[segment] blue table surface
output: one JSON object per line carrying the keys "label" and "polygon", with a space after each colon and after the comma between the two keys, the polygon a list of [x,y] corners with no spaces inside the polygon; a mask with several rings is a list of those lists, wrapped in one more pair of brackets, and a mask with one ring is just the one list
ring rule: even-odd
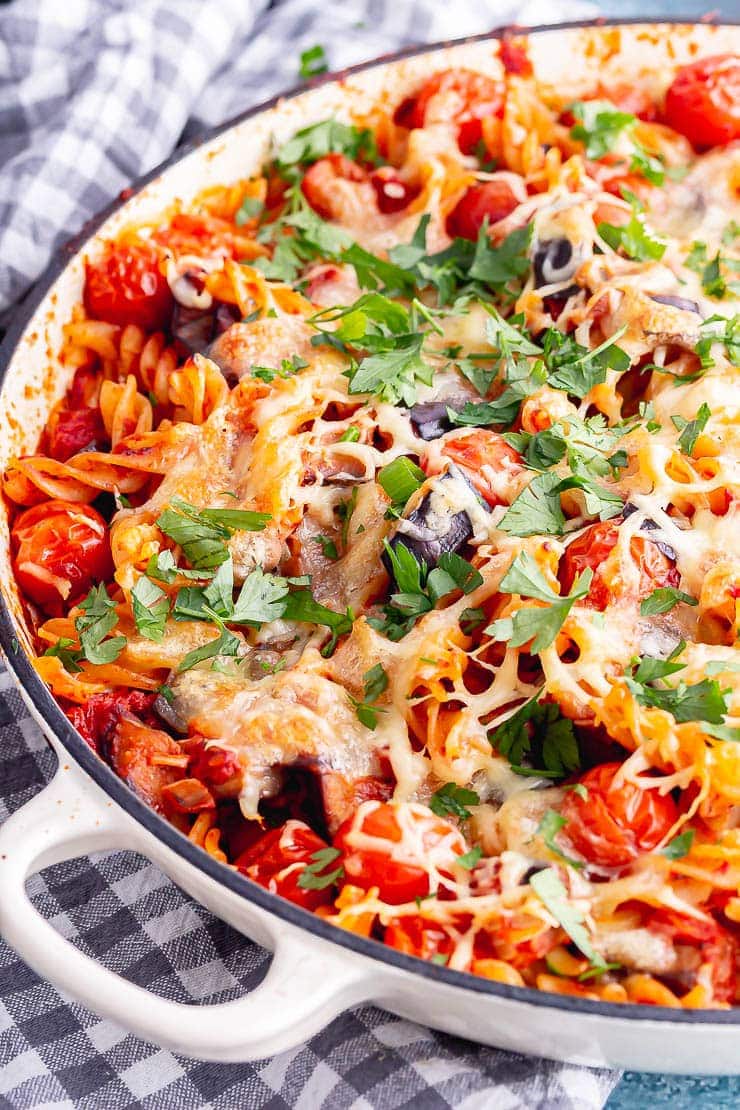
{"label": "blue table surface", "polygon": [[[641,1110],[646,1107],[655,1108],[669,1107],[673,1110],[718,1110],[722,1108],[740,1108],[740,1078],[654,1075],[645,1073],[627,1072],[606,1103],[607,1110]],[[619,2],[599,4],[605,15],[623,17],[698,17],[710,10],[733,21],[740,20],[740,0],[728,0],[708,6],[686,0],[663,0],[659,3],[649,0],[623,0]],[[740,1071],[740,1042],[738,1048],[738,1068]]]}

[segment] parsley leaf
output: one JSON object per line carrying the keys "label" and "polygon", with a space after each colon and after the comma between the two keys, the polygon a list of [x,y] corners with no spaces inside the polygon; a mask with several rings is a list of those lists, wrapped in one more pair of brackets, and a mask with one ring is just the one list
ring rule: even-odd
{"label": "parsley leaf", "polygon": [[323,890],[335,884],[344,874],[344,867],[340,864],[331,871],[325,870],[341,857],[341,850],[328,846],[314,852],[310,857],[312,862],[304,867],[299,874],[297,882],[298,887],[304,890]]}
{"label": "parsley leaf", "polygon": [[564,531],[565,519],[560,502],[560,477],[551,471],[535,476],[515,499],[502,518],[498,526],[501,531],[520,537],[525,537],[543,534],[561,535]]}
{"label": "parsley leaf", "polygon": [[632,676],[625,675],[625,683],[638,702],[644,706],[661,709],[671,714],[678,723],[701,721],[717,726],[722,725],[727,711],[727,704],[724,694],[716,680],[706,679],[690,686],[680,682],[676,687],[658,687],[652,684],[682,669],[684,665],[644,656]]}
{"label": "parsley leaf", "polygon": [[697,600],[691,596],[674,587],[658,587],[650,595],[641,602],[640,612],[644,617],[668,612],[680,602],[693,606],[699,605]]}
{"label": "parsley leaf", "polygon": [[317,535],[312,537],[313,541],[320,545],[323,555],[330,560],[335,561],[340,557],[334,540],[324,535]]}
{"label": "parsley leaf", "polygon": [[530,885],[540,899],[577,947],[589,960],[594,967],[605,968],[605,961],[593,947],[584,924],[583,915],[571,904],[566,890],[556,871],[552,867],[531,875]]}
{"label": "parsley leaf", "polygon": [[110,598],[103,583],[97,586],[93,586],[86,597],[78,604],[83,613],[75,619],[75,628],[78,634],[82,653],[86,660],[95,664],[102,665],[114,662],[126,645],[126,638],[122,636],[105,639],[108,634],[118,623],[115,601]]}
{"label": "parsley leaf", "polygon": [[382,665],[378,663],[368,670],[363,676],[364,686],[364,700],[360,701],[348,695],[350,702],[355,708],[358,718],[367,728],[374,730],[377,724],[377,714],[383,711],[378,709],[372,704],[386,691],[388,684],[388,677]]}
{"label": "parsley leaf", "polygon": [[234,218],[235,224],[240,227],[244,225],[261,214],[264,207],[263,201],[256,197],[247,195],[244,198],[240,206],[235,213]]}
{"label": "parsley leaf", "polygon": [[485,631],[497,640],[508,640],[511,647],[519,647],[531,641],[531,653],[541,653],[553,642],[575,602],[587,596],[593,572],[589,567],[578,576],[570,595],[563,597],[554,593],[542,574],[535,560],[525,551],[517,556],[502,579],[499,587],[501,591],[546,602],[546,607],[522,607],[511,616],[494,621]]}
{"label": "parsley leaf", "polygon": [[245,578],[238,597],[228,618],[230,622],[257,625],[277,620],[284,614],[286,598],[288,594],[288,584],[287,579],[264,572],[260,567],[255,567]]}
{"label": "parsley leaf", "polygon": [[635,115],[618,110],[610,101],[593,99],[588,101],[577,101],[569,105],[568,110],[579,120],[570,130],[571,137],[584,143],[586,157],[598,160],[611,150],[626,128],[635,124]]}
{"label": "parsley leaf", "polygon": [[661,854],[672,861],[682,859],[690,852],[695,836],[695,830],[689,829],[678,835],[663,848]]}
{"label": "parsley leaf", "polygon": [[457,857],[455,862],[460,866],[467,870],[473,870],[481,859],[482,855],[482,848],[478,845],[476,845],[467,852]]}
{"label": "parsley leaf", "polygon": [[643,261],[661,259],[666,249],[666,243],[655,235],[646,225],[644,214],[634,210],[627,225],[619,226],[603,222],[598,224],[597,231],[600,237],[615,251],[621,248],[628,258]]}
{"label": "parsley leaf", "polygon": [[142,575],[137,581],[131,592],[133,613],[137,629],[142,636],[156,642],[161,642],[164,637],[165,627],[170,608],[169,599],[163,590],[159,587],[146,576]]}
{"label": "parsley leaf", "polygon": [[155,523],[162,531],[182,547],[183,553],[194,568],[207,569],[219,566],[229,557],[226,542],[235,531],[262,531],[271,518],[270,514],[231,509],[197,509],[179,498],[173,498],[170,506],[161,513]]}
{"label": "parsley leaf", "polygon": [[314,599],[309,590],[300,589],[288,594],[284,601],[282,619],[327,626],[333,634],[322,650],[322,655],[327,656],[333,652],[339,637],[351,632],[354,618],[350,608],[343,614],[330,609]]}
{"label": "parsley leaf", "polygon": [[83,652],[76,648],[74,639],[66,637],[60,637],[58,641],[44,650],[43,655],[57,657],[60,659],[65,670],[72,674],[80,673],[82,669],[79,665],[79,661],[84,657]]}
{"label": "parsley leaf", "polygon": [[[489,733],[489,743],[502,755],[508,759],[517,773],[536,774],[555,778],[564,776],[578,769],[580,765],[580,757],[572,721],[562,716],[559,708],[555,703],[539,702],[536,697],[524,704],[502,724]],[[522,759],[540,756],[546,770],[538,771],[522,767]]]}
{"label": "parsley leaf", "polygon": [[562,815],[552,809],[548,809],[543,816],[536,831],[542,838],[549,850],[564,863],[577,869],[583,868],[583,863],[564,854],[556,844],[554,838],[568,823]]}
{"label": "parsley leaf", "polygon": [[432,794],[429,802],[429,806],[433,813],[440,817],[453,817],[460,820],[467,820],[471,815],[466,806],[480,804],[479,795],[473,790],[459,786],[449,781]]}
{"label": "parsley leaf", "polygon": [[279,172],[289,171],[297,165],[308,165],[321,159],[331,153],[341,153],[353,160],[361,160],[367,162],[374,162],[378,161],[377,149],[373,133],[368,129],[361,129],[333,119],[327,119],[300,130],[278,149],[275,161]]}
{"label": "parsley leaf", "polygon": [[300,57],[299,75],[303,79],[309,79],[327,72],[328,68],[324,47],[319,44],[317,44],[301,52]]}
{"label": "parsley leaf", "polygon": [[681,431],[678,441],[679,446],[683,454],[691,456],[697,441],[712,414],[708,405],[704,401],[693,420],[687,422],[680,417],[673,415],[672,420],[675,427]]}

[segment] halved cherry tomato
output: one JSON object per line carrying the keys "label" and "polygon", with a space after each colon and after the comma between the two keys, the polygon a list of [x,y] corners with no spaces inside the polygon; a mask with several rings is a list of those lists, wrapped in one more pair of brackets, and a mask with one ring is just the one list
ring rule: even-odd
{"label": "halved cherry tomato", "polygon": [[678,810],[671,796],[658,794],[657,789],[641,788],[626,780],[614,787],[614,778],[622,765],[618,763],[607,763],[592,768],[579,779],[586,792],[586,798],[569,790],[560,810],[567,823],[563,831],[578,852],[589,862],[606,867],[621,867],[633,862],[640,854],[652,851],[663,838],[678,818]]}
{"label": "halved cherry tomato", "polygon": [[740,137],[740,56],[727,54],[702,59],[679,69],[666,95],[664,118],[666,123],[688,139],[698,149],[726,144]]}
{"label": "halved cherry tomato", "polygon": [[509,185],[504,180],[493,180],[472,186],[467,190],[448,217],[446,223],[448,234],[452,237],[459,237],[475,241],[480,229],[486,219],[490,225],[508,216],[520,203],[514,195]]}
{"label": "halved cherry tomato", "polygon": [[189,771],[194,777],[203,781],[210,787],[221,787],[231,780],[242,777],[241,765],[237,756],[231,751],[206,742],[204,738],[194,738],[184,742],[184,747],[190,757]]}
{"label": "halved cherry tomato", "polygon": [[[559,579],[564,592],[570,592],[577,577],[587,568],[593,569],[593,575],[586,603],[603,611],[613,599],[613,591],[603,577],[603,564],[617,543],[622,517],[592,525],[568,546],[560,564]],[[657,545],[644,535],[634,535],[630,542],[630,553],[640,570],[638,598],[644,599],[657,587],[677,587],[680,583],[680,574],[674,563]]]}
{"label": "halved cherry tomato", "polygon": [[533,66],[527,52],[526,40],[505,35],[502,39],[500,45],[500,58],[506,72],[525,77],[531,76],[533,72]]}
{"label": "halved cherry tomato", "polygon": [[413,917],[404,917],[391,920],[384,934],[384,942],[389,946],[405,954],[428,960],[439,955],[449,956],[453,948],[452,940],[442,927],[415,916]]}
{"label": "halved cherry tomato", "polygon": [[86,277],[84,293],[85,308],[91,317],[121,326],[134,323],[146,331],[157,331],[165,328],[169,322],[174,302],[168,283],[160,268],[159,254],[153,246],[142,243],[125,246],[108,245],[98,262],[86,263]]}
{"label": "halved cherry tomato", "polygon": [[510,503],[509,482],[525,469],[521,455],[503,439],[501,435],[488,429],[478,429],[469,434],[447,439],[442,448],[442,453],[463,469],[469,481],[491,506]]}
{"label": "halved cherry tomato", "polygon": [[65,461],[84,449],[95,450],[104,449],[108,441],[99,408],[82,408],[74,410],[59,410],[52,418],[46,430],[46,451],[52,457],[60,461]]}
{"label": "halved cherry tomato", "polygon": [[648,928],[667,936],[673,944],[699,947],[702,962],[711,965],[712,982],[715,1001],[729,1003],[736,1000],[736,962],[738,946],[732,935],[716,921],[704,921],[684,915],[669,909],[662,909],[655,912],[647,922]]}
{"label": "halved cherry tomato", "polygon": [[14,568],[19,585],[26,595],[51,615],[61,613],[63,603],[67,608],[81,599],[93,585],[112,576],[113,569],[107,525],[101,515],[90,506],[54,499],[34,506],[21,513],[12,525],[11,538],[14,551]]}
{"label": "halved cherry tomato", "polygon": [[[321,889],[303,889],[297,882],[307,866],[312,864],[315,853],[329,846],[302,821],[289,820],[280,828],[269,831],[235,860],[235,865],[239,871],[269,890],[300,906],[313,910],[332,902],[334,894],[331,885]],[[324,869],[330,873],[337,865],[332,863]]]}
{"label": "halved cherry tomato", "polygon": [[386,215],[404,210],[420,192],[420,187],[403,181],[393,167],[385,166],[371,173],[370,180],[376,193],[378,210]]}
{"label": "halved cherry tomato", "polygon": [[458,142],[462,153],[472,153],[482,137],[481,121],[487,116],[503,114],[505,90],[503,83],[471,71],[460,69],[442,71],[429,79],[414,96],[404,100],[394,114],[394,122],[409,129],[420,128],[434,123],[455,120],[460,124]]}
{"label": "halved cherry tomato", "polygon": [[362,182],[367,180],[367,171],[344,155],[336,153],[332,153],[312,164],[304,175],[301,185],[301,189],[311,207],[324,219],[331,219],[335,213],[334,194],[337,181],[342,180],[354,182]]}
{"label": "halved cherry tomato", "polygon": [[437,869],[451,871],[456,857],[466,852],[466,845],[458,829],[450,823],[434,815],[425,807],[411,803],[381,803],[370,801],[360,805],[354,815],[341,826],[334,839],[334,845],[341,850],[346,877],[349,882],[365,889],[378,886],[381,899],[392,904],[400,904],[428,894],[430,887],[428,870],[413,858],[408,861],[404,858],[403,828],[408,822],[413,828],[414,849],[422,848],[425,855],[436,851],[435,862]]}
{"label": "halved cherry tomato", "polygon": [[119,720],[124,713],[135,716],[145,724],[153,728],[160,728],[161,721],[152,708],[157,695],[137,690],[117,690],[91,696],[84,704],[71,706],[65,709],[66,716],[93,750],[99,751],[101,746],[106,747]]}

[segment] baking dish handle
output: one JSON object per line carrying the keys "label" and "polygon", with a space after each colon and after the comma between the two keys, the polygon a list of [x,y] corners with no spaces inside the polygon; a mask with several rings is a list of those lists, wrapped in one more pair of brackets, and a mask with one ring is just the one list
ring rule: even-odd
{"label": "baking dish handle", "polygon": [[100,1014],[119,1022],[142,1037],[177,1052],[206,1059],[225,1061],[256,1060],[292,1048],[314,1035],[348,1006],[372,997],[371,971],[360,966],[350,953],[334,954],[328,945],[308,943],[296,929],[281,927],[271,965],[261,985],[236,1001],[213,1005],[184,1005],[153,994],[106,969],[62,937],[31,903],[24,887],[29,876],[50,865],[95,851],[137,847],[134,824],[77,770],[63,765],[49,785],[0,826],[0,934],[37,973]]}

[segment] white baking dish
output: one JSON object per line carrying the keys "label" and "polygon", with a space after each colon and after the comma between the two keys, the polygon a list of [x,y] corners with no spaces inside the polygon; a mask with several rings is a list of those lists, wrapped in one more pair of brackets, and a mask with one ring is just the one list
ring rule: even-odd
{"label": "white baking dish", "polygon": [[[740,1072],[740,1011],[688,1011],[591,1002],[502,985],[407,957],[374,941],[343,932],[252,883],[196,847],[138,799],[86,745],[61,712],[28,660],[31,643],[11,573],[5,510],[0,507],[0,643],[32,713],[59,755],[59,770],[51,784],[0,828],[0,933],[35,970],[100,1013],[173,1050],[213,1060],[234,1061],[265,1057],[303,1042],[349,1005],[372,1000],[403,1016],[482,1043],[577,1063],[667,1072],[732,1073]],[[59,256],[7,336],[0,357],[4,375],[0,396],[0,462],[34,450],[50,409],[66,388],[68,375],[57,361],[62,326],[81,297],[85,258],[128,221],[157,214],[176,198],[187,200],[208,185],[234,180],[257,170],[274,140],[283,141],[299,127],[328,116],[346,119],[380,96],[393,105],[432,71],[457,65],[492,73],[498,38],[493,36],[410,54],[356,71],[250,113],[178,156],[102,216]],[[160,998],[106,970],[63,939],[33,908],[23,889],[27,876],[52,863],[111,847],[141,851],[212,912],[275,953],[269,973],[259,988],[239,1001],[216,1006],[185,1006]],[[627,24],[606,26],[578,25],[530,32],[530,54],[539,77],[579,93],[602,83],[639,79],[660,87],[666,68],[701,55],[740,50],[738,26]]]}

